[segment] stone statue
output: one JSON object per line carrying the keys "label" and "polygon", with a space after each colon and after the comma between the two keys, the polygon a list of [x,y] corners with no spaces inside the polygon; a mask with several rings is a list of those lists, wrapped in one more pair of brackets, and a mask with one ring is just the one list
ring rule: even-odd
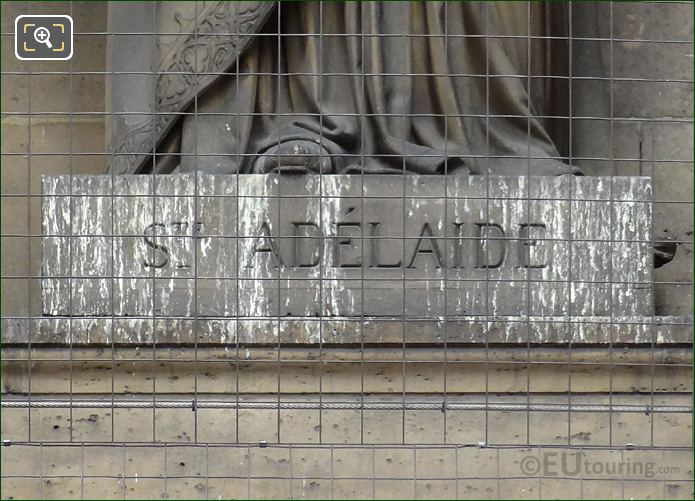
{"label": "stone statue", "polygon": [[285,169],[329,173],[383,173],[404,171],[422,174],[473,173],[554,175],[579,172],[564,162],[558,148],[567,140],[566,126],[543,117],[567,115],[567,80],[536,77],[567,75],[566,5],[559,2],[314,2],[213,2],[111,2],[109,31],[134,35],[110,37],[110,103],[113,117],[109,131],[110,169],[117,174],[147,172],[266,173]]}

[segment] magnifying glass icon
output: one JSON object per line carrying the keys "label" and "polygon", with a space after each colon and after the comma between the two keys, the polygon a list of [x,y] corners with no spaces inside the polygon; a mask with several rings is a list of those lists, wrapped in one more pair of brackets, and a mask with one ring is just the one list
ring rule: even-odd
{"label": "magnifying glass icon", "polygon": [[43,27],[38,27],[34,32],[34,38],[37,43],[41,43],[45,44],[50,50],[52,47],[50,40],[50,32],[47,28]]}

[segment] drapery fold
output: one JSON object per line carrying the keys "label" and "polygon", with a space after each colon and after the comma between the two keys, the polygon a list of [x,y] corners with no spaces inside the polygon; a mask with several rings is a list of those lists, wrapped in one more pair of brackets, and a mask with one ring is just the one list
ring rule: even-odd
{"label": "drapery fold", "polygon": [[[429,174],[457,171],[475,173],[556,175],[576,171],[563,162],[552,136],[562,137],[545,117],[567,115],[560,78],[567,70],[561,57],[569,41],[546,37],[565,35],[566,6],[560,3],[512,2],[295,2],[276,5],[274,14],[254,11],[258,22],[247,25],[244,42],[235,41],[237,55],[217,60],[206,56],[219,35],[207,35],[203,14],[189,16],[197,31],[195,59],[205,59],[190,64],[205,67],[215,73],[205,85],[194,81],[191,97],[179,100],[180,110],[170,106],[161,112],[166,124],[155,123],[154,141],[163,157],[177,160],[157,163],[161,172],[178,163],[180,172],[199,170],[218,173],[265,172],[270,154],[283,153],[282,144],[292,145],[302,162],[317,151],[331,162],[320,171],[341,172],[411,172]],[[202,9],[217,13],[227,26],[239,26],[238,6],[223,13],[214,1]],[[128,163],[130,171],[147,171],[147,157]],[[183,96],[189,90],[184,79],[175,79]],[[186,111],[182,118],[175,117],[175,111]],[[167,102],[156,95],[156,103]]]}

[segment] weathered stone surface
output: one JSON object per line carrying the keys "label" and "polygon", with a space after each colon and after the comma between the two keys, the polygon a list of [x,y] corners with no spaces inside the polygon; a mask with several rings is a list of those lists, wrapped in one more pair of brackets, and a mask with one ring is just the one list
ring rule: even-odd
{"label": "weathered stone surface", "polygon": [[82,345],[87,344],[117,345],[124,344],[156,345],[177,344],[259,344],[263,345],[292,344],[357,344],[388,343],[427,344],[458,343],[483,345],[487,343],[520,344],[533,343],[580,344],[689,344],[693,338],[692,317],[632,317],[618,321],[609,317],[491,317],[453,318],[443,320],[364,318],[346,319],[285,317],[280,319],[140,318],[90,318],[54,317],[31,319],[2,319],[1,339],[3,343],[60,344]]}
{"label": "weathered stone surface", "polygon": [[177,317],[336,317],[367,316],[420,318],[509,316],[626,317],[652,314],[650,180],[638,177],[568,177],[318,176],[198,175],[157,176],[141,176],[61,176],[44,178],[43,308],[46,315]]}
{"label": "weathered stone surface", "polygon": [[[687,412],[670,413],[612,412],[543,412],[536,409],[522,410],[526,402],[565,406],[568,401],[566,396],[512,395],[490,395],[490,405],[518,405],[517,411],[456,409],[456,405],[479,404],[485,400],[479,395],[447,395],[447,413],[436,410],[406,410],[405,421],[400,406],[404,396],[366,396],[365,404],[393,405],[393,410],[374,410],[367,408],[363,412],[346,410],[260,409],[228,409],[212,417],[210,409],[138,409],[101,408],[81,409],[50,408],[32,409],[30,418],[26,409],[7,409],[3,422],[15,426],[5,427],[2,437],[15,443],[27,440],[29,424],[33,440],[49,443],[68,442],[71,430],[74,439],[86,442],[115,442],[163,441],[187,444],[195,443],[196,431],[199,444],[209,437],[211,443],[245,443],[256,445],[260,439],[273,443],[325,444],[358,443],[362,434],[366,444],[444,444],[476,445],[487,440],[488,444],[512,444],[518,446],[529,444],[565,446],[569,444],[592,447],[628,445],[661,447],[668,446],[686,448],[692,443],[692,423]],[[649,395],[610,396],[593,394],[571,397],[572,405],[634,405],[648,407],[653,403]],[[360,396],[304,394],[299,396],[285,396],[282,402],[299,404],[322,401],[326,404],[359,404]],[[658,397],[654,404],[687,408],[690,404],[687,394]],[[407,395],[405,405],[432,404],[442,406],[442,395]],[[240,395],[240,401],[247,403],[272,403],[273,397],[266,395]],[[163,466],[155,462],[147,467],[149,475],[162,475]],[[138,454],[129,454],[136,464],[146,459],[146,450]],[[196,461],[186,461],[186,468],[196,468]],[[110,397],[104,395],[101,402],[108,402]],[[3,451],[3,456],[14,449],[10,448]],[[278,437],[278,418],[281,422]],[[215,468],[221,471],[224,463]],[[157,419],[153,426],[153,413]],[[505,469],[514,465],[511,461]]]}
{"label": "weathered stone surface", "polygon": [[[386,394],[405,391],[409,394],[440,393],[482,395],[486,393],[551,394],[563,395],[578,391],[600,395],[638,392],[645,395],[692,394],[692,351],[687,347],[627,347],[609,351],[605,346],[539,347],[529,350],[524,346],[470,347],[407,347],[380,345],[359,350],[339,347],[285,347],[278,353],[277,347],[243,347],[237,350],[234,346],[158,347],[156,351],[139,347],[57,347],[7,348],[3,351],[3,390],[20,398],[29,391],[28,376],[31,372],[31,391],[38,395],[51,395],[65,399],[70,394],[83,397],[102,395],[109,399],[112,391],[121,399],[133,394],[145,396],[155,392],[165,398],[184,395],[197,388],[199,393],[234,399],[237,393],[276,395],[279,386],[281,393],[296,394],[318,393],[329,394]],[[578,397],[573,394],[570,398],[573,403]]]}
{"label": "weathered stone surface", "polygon": [[[277,482],[287,490],[284,498],[308,499],[315,490],[326,500],[333,493],[335,499],[373,499],[372,492],[391,481],[393,490],[381,493],[388,499],[396,498],[391,492],[402,492],[405,499],[414,499],[413,489],[422,494],[417,499],[440,499],[444,484],[452,499],[502,499],[504,491],[514,487],[513,483],[501,485],[499,479],[509,478],[528,483],[537,491],[539,484],[543,483],[543,499],[558,499],[577,492],[573,498],[600,499],[622,499],[622,492],[630,490],[635,499],[645,499],[645,491],[653,499],[691,499],[693,457],[686,451],[626,450],[622,447],[576,449],[496,446],[480,447],[463,447],[453,442],[445,444],[405,447],[390,444],[338,445],[324,447],[272,445],[262,449],[244,444],[186,444],[174,445],[154,444],[150,447],[129,444],[44,446],[40,451],[37,446],[14,445],[3,453],[3,465],[12,466],[7,474],[28,477],[7,479],[7,485],[14,498],[29,499],[40,498],[40,489],[58,494],[68,480],[77,480],[73,493],[77,499],[81,493],[94,492],[97,499],[145,498],[267,499],[270,488],[265,483]],[[655,468],[653,476],[586,473],[580,478],[527,477],[519,465],[525,457],[561,457],[564,452],[573,463],[577,455],[589,464],[650,463],[657,467],[667,467],[678,474],[663,473]],[[51,460],[61,453],[60,462],[70,473],[51,472]],[[37,462],[45,468],[42,480],[36,473]],[[520,491],[510,491],[508,499],[517,499]],[[291,481],[294,496],[288,495]],[[659,496],[666,489],[669,496]]]}

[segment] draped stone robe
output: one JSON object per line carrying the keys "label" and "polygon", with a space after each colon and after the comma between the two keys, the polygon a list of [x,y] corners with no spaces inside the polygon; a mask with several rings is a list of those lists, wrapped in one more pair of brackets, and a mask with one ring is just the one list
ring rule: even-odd
{"label": "draped stone robe", "polygon": [[292,2],[277,4],[265,2],[181,2],[141,3],[122,2],[110,4],[110,31],[139,34],[110,37],[111,78],[110,167],[114,173],[190,171],[199,170],[212,173],[268,172],[274,165],[271,156],[280,152],[297,155],[298,162],[316,171],[343,173],[355,172],[474,173],[555,175],[577,171],[565,163],[560,153],[567,140],[566,121],[545,118],[566,115],[567,79],[555,78],[567,75],[566,4],[551,2]]}

